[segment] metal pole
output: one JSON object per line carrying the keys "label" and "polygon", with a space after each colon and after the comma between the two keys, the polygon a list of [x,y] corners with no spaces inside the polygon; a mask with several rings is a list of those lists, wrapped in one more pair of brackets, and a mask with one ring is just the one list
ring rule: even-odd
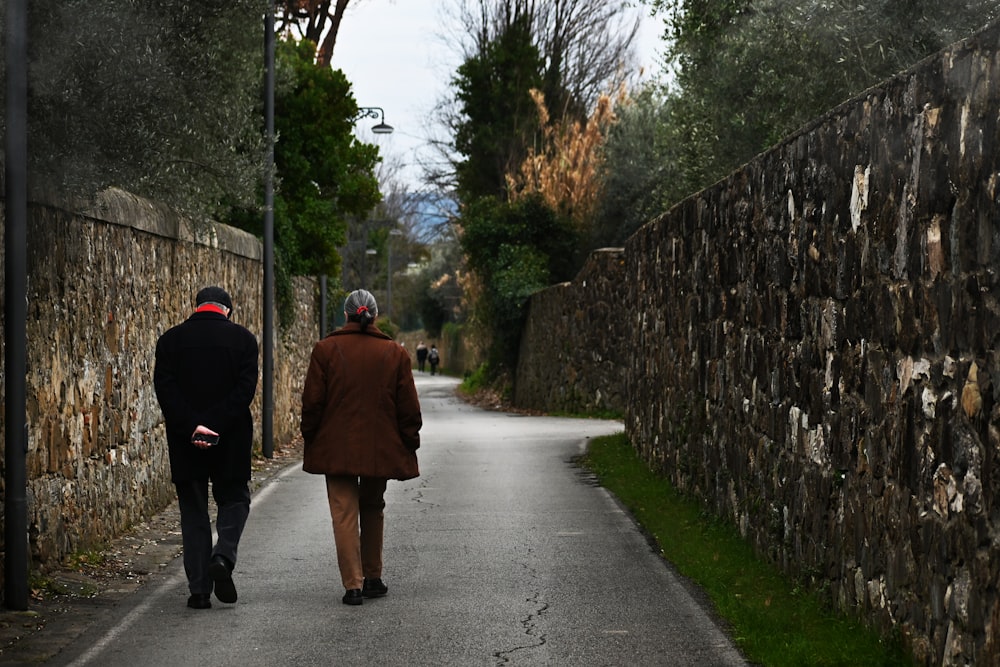
{"label": "metal pole", "polygon": [[392,253],[393,237],[403,236],[403,232],[398,229],[391,229],[387,237],[387,310],[386,308],[387,319],[392,320],[392,276],[393,272]]}
{"label": "metal pole", "polygon": [[373,285],[367,285],[368,267],[368,262],[367,257],[377,255],[377,250],[368,247],[365,251],[365,257],[363,265],[363,273],[361,277],[361,287],[367,290],[373,291]]}
{"label": "metal pole", "polygon": [[386,303],[387,307],[386,311],[387,319],[392,321],[392,236],[391,232],[387,239],[387,288]]}
{"label": "metal pole", "polygon": [[263,377],[262,454],[268,458],[273,458],[273,351],[274,329],[274,215],[273,188],[274,150],[275,40],[274,28],[275,20],[275,6],[272,0],[268,4],[268,9],[265,21],[265,103],[266,153],[264,199],[264,270],[263,291]]}
{"label": "metal pole", "polygon": [[26,348],[27,286],[26,234],[27,218],[27,0],[8,0],[6,14],[6,44],[7,80],[6,84],[5,249],[5,418],[4,575],[4,603],[8,609],[24,611],[28,609],[28,555],[26,454],[28,443],[26,423]]}

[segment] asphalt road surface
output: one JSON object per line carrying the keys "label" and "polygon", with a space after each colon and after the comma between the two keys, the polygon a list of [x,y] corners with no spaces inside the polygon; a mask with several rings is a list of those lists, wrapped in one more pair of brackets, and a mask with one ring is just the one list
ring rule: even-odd
{"label": "asphalt road surface", "polygon": [[80,666],[143,666],[484,665],[696,665],[700,667],[746,664],[699,597],[652,549],[636,525],[611,496],[573,462],[591,437],[622,431],[621,422],[516,415],[473,408],[454,397],[455,379],[417,374],[424,418],[419,479],[388,484],[383,576],[390,594],[357,606],[344,606],[323,479],[293,465],[255,494],[234,577],[240,595],[237,604],[223,604],[213,597],[212,610],[187,609],[187,589],[180,557],[172,562],[164,575],[109,613],[108,623],[79,638],[48,664]]}

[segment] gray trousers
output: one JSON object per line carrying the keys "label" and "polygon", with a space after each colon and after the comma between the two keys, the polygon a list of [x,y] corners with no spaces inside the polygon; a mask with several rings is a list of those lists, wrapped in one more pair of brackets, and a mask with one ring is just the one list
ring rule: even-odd
{"label": "gray trousers", "polygon": [[180,510],[184,568],[191,593],[211,594],[214,582],[208,575],[208,567],[214,555],[223,555],[234,567],[237,561],[238,546],[250,510],[250,492],[246,480],[212,480],[212,494],[217,506],[216,529],[218,539],[213,549],[211,520],[209,515],[208,498],[208,479],[175,482]]}

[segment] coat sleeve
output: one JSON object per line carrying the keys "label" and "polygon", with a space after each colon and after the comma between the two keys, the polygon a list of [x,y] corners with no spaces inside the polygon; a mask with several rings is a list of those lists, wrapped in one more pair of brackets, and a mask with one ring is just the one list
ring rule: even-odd
{"label": "coat sleeve", "polygon": [[313,347],[304,384],[302,396],[302,411],[300,423],[300,431],[306,443],[310,443],[319,429],[326,403],[326,389],[325,366],[321,359],[319,343]]}
{"label": "coat sleeve", "polygon": [[399,360],[397,375],[396,403],[397,409],[397,423],[400,436],[404,445],[411,450],[417,450],[420,445],[420,439],[419,432],[422,425],[422,418],[418,396],[412,373],[412,365],[408,354],[400,348],[401,354]]}
{"label": "coat sleeve", "polygon": [[179,383],[177,372],[179,363],[174,354],[173,337],[172,332],[168,332],[157,340],[155,353],[154,372],[154,389],[164,417],[165,424],[173,432],[186,435],[192,433],[197,425],[197,417],[185,399]]}

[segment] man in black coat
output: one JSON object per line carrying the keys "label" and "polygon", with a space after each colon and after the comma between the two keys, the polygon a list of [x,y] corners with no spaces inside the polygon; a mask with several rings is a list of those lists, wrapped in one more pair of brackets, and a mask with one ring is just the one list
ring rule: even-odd
{"label": "man in black coat", "polygon": [[[230,321],[232,301],[224,289],[212,286],[197,292],[195,312],[184,322],[166,331],[158,340],[155,354],[154,387],[165,420],[172,479],[177,491],[181,520],[184,565],[190,592],[187,606],[201,610],[210,607],[213,588],[219,601],[235,603],[238,595],[232,579],[239,541],[249,513],[253,422],[250,408],[258,382],[258,343],[252,332]],[[208,480],[218,509],[216,520],[217,541],[213,549],[211,520],[208,509]]]}

